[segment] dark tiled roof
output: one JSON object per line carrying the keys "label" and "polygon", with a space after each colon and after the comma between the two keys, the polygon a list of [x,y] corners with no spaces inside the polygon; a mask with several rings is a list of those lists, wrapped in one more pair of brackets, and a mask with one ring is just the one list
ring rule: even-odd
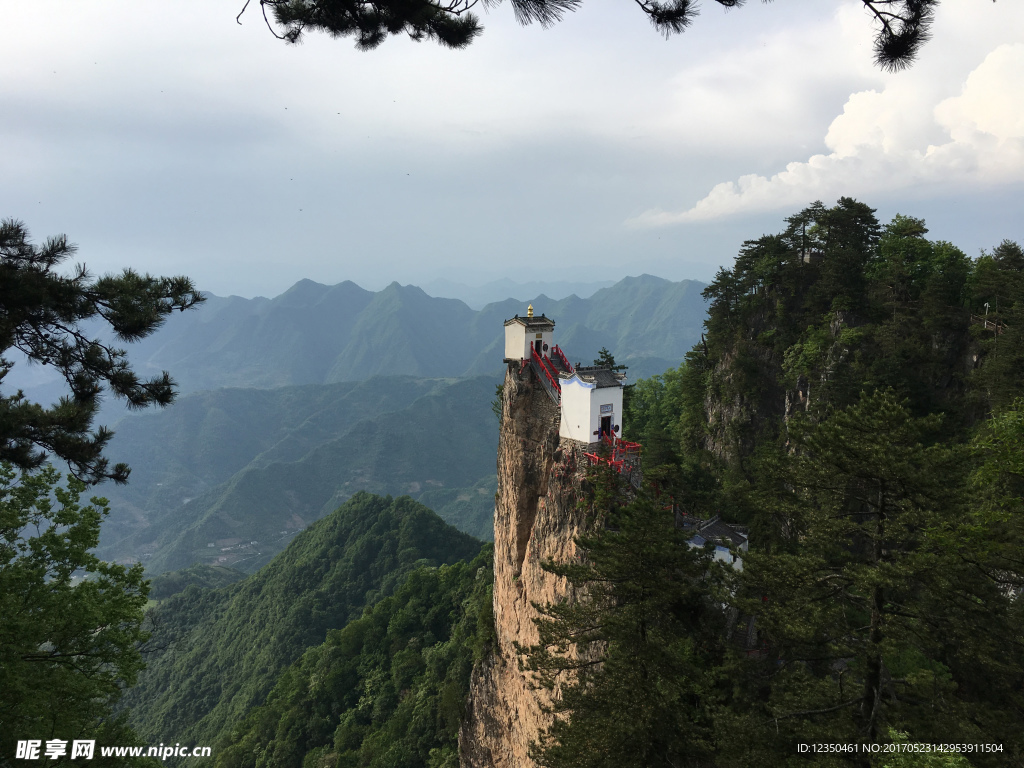
{"label": "dark tiled roof", "polygon": [[721,521],[717,515],[709,520],[696,523],[695,528],[703,539],[715,542],[720,542],[726,546],[741,547],[748,539],[741,527],[727,524]]}
{"label": "dark tiled roof", "polygon": [[531,317],[522,317],[517,315],[513,318],[505,321],[505,326],[517,322],[529,328],[539,327],[554,328],[555,322],[543,315]]}
{"label": "dark tiled roof", "polygon": [[588,383],[595,384],[597,388],[618,387],[622,384],[625,374],[613,371],[608,367],[590,366],[588,367],[577,367],[576,371],[580,379]]}

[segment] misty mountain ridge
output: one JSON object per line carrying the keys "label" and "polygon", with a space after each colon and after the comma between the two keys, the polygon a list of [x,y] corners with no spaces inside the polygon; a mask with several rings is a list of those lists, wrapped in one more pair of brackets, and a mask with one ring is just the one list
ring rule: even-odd
{"label": "misty mountain ridge", "polygon": [[[573,361],[590,362],[604,346],[628,366],[631,381],[674,367],[698,340],[706,312],[701,283],[642,276],[625,279],[586,298],[506,300],[475,311],[459,300],[433,298],[418,287],[394,283],[375,293],[348,281],[330,287],[304,279],[274,299],[211,296],[198,310],[174,315],[156,334],[130,346],[131,361],[142,375],[167,370],[179,383],[180,400],[169,408],[126,415],[115,400],[106,401],[98,423],[115,424],[109,456],[135,468],[129,486],[105,489],[113,509],[104,529],[101,551],[107,559],[143,561],[152,574],[201,562],[253,570],[266,562],[298,532],[360,490],[411,496],[433,507],[446,521],[479,538],[490,539],[496,427],[490,405],[503,368],[503,320],[526,312],[526,303],[557,321],[556,339]],[[37,376],[45,367],[29,365],[27,373]]]}
{"label": "misty mountain ridge", "polygon": [[[350,281],[329,287],[304,279],[273,300],[210,297],[202,309],[176,317],[153,336],[133,345],[132,356],[141,373],[172,372],[184,392],[228,386],[267,387],[363,380],[378,375],[409,375],[423,377],[458,377],[497,373],[501,367],[504,319],[526,312],[525,302],[513,299],[492,303],[477,312],[458,299],[433,298],[416,286],[393,283],[379,292],[366,291]],[[693,281],[673,282],[645,275],[625,279],[584,299],[574,296],[555,301],[542,294],[526,302],[558,322],[557,341],[571,354],[587,361],[605,346],[626,364],[653,358],[652,373],[677,363],[699,338],[705,315],[703,284]]]}
{"label": "misty mountain ridge", "polygon": [[494,280],[480,285],[474,285],[438,278],[419,286],[431,297],[458,299],[474,310],[482,310],[487,304],[500,302],[509,299],[528,301],[531,296],[546,295],[558,301],[573,295],[583,298],[589,298],[599,289],[613,286],[616,280],[609,280],[586,282],[565,280],[555,281],[539,281],[517,282],[507,278]]}
{"label": "misty mountain ridge", "polygon": [[[574,295],[555,300],[541,294],[529,300],[505,299],[475,311],[458,299],[434,298],[418,287],[394,283],[375,293],[348,281],[329,286],[303,279],[274,299],[208,296],[205,304],[193,311],[177,314],[153,335],[127,346],[136,372],[152,376],[168,370],[184,393],[227,387],[262,388],[365,380],[378,375],[407,375],[431,378],[448,378],[500,373],[503,350],[503,320],[525,312],[528,303],[557,322],[556,340],[574,360],[589,361],[604,346],[629,366],[631,379],[652,375],[678,363],[699,339],[706,311],[702,282],[690,281],[674,282],[648,275],[626,278],[583,299]],[[16,364],[5,384],[24,388],[29,397],[48,403],[63,394],[63,387],[45,367]],[[111,398],[104,405],[105,419],[117,418],[121,405]],[[102,336],[101,326],[86,330]]]}

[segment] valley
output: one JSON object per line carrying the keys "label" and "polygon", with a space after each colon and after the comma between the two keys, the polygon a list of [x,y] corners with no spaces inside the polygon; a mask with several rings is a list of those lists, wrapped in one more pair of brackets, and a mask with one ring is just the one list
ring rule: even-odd
{"label": "valley", "polygon": [[[501,379],[502,321],[526,308],[515,299],[492,303],[475,312],[458,300],[433,298],[414,286],[392,285],[375,294],[348,282],[329,287],[303,280],[275,299],[209,298],[199,310],[182,315],[130,349],[134,365],[150,374],[169,369],[181,388],[178,400],[166,409],[122,416],[112,401],[100,412],[116,432],[108,455],[134,467],[129,484],[102,488],[112,504],[98,553],[118,562],[142,562],[153,575],[199,563],[256,571],[303,530],[361,490],[392,496],[411,495],[464,532],[491,540],[498,423],[490,407]],[[535,297],[531,303],[559,316],[559,336],[565,348],[587,362],[605,347],[629,367],[630,380],[656,374],[677,363],[699,338],[705,312],[700,282],[673,282],[645,275],[596,290],[588,299]],[[28,392],[42,398],[48,385],[35,385]]]}

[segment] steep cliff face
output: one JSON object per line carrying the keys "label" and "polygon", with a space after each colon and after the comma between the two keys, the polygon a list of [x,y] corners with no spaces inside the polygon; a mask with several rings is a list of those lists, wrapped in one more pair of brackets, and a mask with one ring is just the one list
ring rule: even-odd
{"label": "steep cliff face", "polygon": [[558,439],[559,412],[528,368],[520,377],[518,367],[511,368],[506,376],[502,401],[502,415],[498,453],[498,488],[495,513],[494,611],[497,640],[495,649],[473,670],[468,711],[460,733],[460,757],[462,768],[529,768],[535,764],[528,757],[529,746],[551,719],[542,712],[547,693],[533,689],[528,673],[520,670],[516,644],[531,645],[539,638],[533,620],[538,614],[532,606],[572,598],[565,580],[544,571],[540,565],[547,560],[564,562],[576,557],[575,539],[586,523],[586,514],[579,503],[584,472],[578,465],[576,444]]}

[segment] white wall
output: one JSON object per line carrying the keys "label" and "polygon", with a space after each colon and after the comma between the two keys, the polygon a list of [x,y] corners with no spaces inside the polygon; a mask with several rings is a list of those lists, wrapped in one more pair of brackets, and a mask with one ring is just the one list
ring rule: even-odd
{"label": "white wall", "polygon": [[532,330],[528,332],[525,326],[516,322],[505,325],[505,359],[517,360],[530,358],[533,342],[538,338],[549,347],[546,353],[550,357],[553,342],[553,331],[546,331],[539,333]]}
{"label": "white wall", "polygon": [[590,443],[594,439],[591,435],[591,393],[594,389],[594,385],[587,384],[574,377],[561,380],[561,413],[559,435],[563,437],[585,443]]}
{"label": "white wall", "polygon": [[550,357],[551,355],[551,348],[553,345],[553,331],[545,331],[540,333],[534,332],[528,333],[526,340],[529,344],[525,351],[526,358],[530,356],[529,346],[532,346],[533,342],[539,338],[542,342],[542,346],[547,345],[548,349],[543,353]]}
{"label": "white wall", "polygon": [[622,414],[622,388],[618,386],[598,389],[595,385],[586,383],[575,377],[561,380],[562,391],[561,402],[560,436],[586,443],[592,443],[597,441],[596,433],[600,427],[601,405],[612,404],[612,427],[619,425],[621,436]]}
{"label": "white wall", "polygon": [[505,349],[504,358],[513,360],[524,359],[524,349],[526,348],[525,335],[525,327],[518,323],[511,323],[505,326]]}

